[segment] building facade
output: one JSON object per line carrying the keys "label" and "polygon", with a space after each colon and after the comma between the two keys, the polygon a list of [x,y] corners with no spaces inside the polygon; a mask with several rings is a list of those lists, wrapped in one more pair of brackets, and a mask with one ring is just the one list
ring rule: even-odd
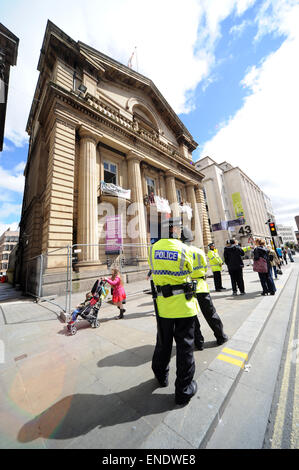
{"label": "building facade", "polygon": [[3,233],[0,237],[0,275],[7,275],[7,272],[9,264],[10,255],[18,243],[19,237],[19,232],[17,231],[12,231],[9,229]]}
{"label": "building facade", "polygon": [[72,247],[75,254],[73,264],[78,280],[107,272],[107,266],[119,255],[121,245],[124,263],[136,270],[146,267],[147,246],[157,235],[159,224],[170,216],[181,216],[193,228],[196,246],[203,247],[210,237],[203,194],[202,175],[192,164],[192,152],[198,145],[151,80],[84,44],[73,40],[52,23],[48,22],[38,64],[39,78],[26,129],[30,137],[28,159],[25,171],[25,187],[20,229],[20,243],[21,277],[24,276],[26,263],[43,253],[48,254],[43,265],[44,275],[58,280],[59,272],[64,273],[69,262],[66,247]]}
{"label": "building facade", "polygon": [[8,94],[10,71],[10,67],[16,65],[17,59],[19,39],[4,26],[0,22],[0,152],[3,149],[4,133],[6,114]]}
{"label": "building facade", "polygon": [[224,248],[227,239],[234,238],[238,240],[242,246],[248,245],[252,238],[260,237],[269,241],[271,240],[270,232],[267,223],[268,219],[275,221],[272,205],[270,200],[256,184],[238,167],[233,167],[229,162],[216,163],[211,157],[205,157],[196,162],[195,165],[205,176],[203,181],[210,224],[212,232],[213,240],[220,250]]}

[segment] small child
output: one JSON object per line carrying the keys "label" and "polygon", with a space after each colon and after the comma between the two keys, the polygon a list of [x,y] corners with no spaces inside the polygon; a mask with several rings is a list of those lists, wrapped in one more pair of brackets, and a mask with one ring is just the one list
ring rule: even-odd
{"label": "small child", "polygon": [[123,307],[123,302],[124,304],[126,299],[126,295],[120,275],[120,273],[118,269],[112,269],[112,273],[111,278],[103,278],[103,280],[108,282],[113,288],[113,295],[112,300],[113,304],[117,306],[118,309],[119,307],[120,312],[119,316],[116,317],[116,319],[123,319],[124,317],[124,312],[126,311]]}
{"label": "small child", "polygon": [[77,306],[75,310],[73,311],[71,321],[70,323],[74,323],[76,320],[79,314],[83,309],[85,307],[88,305],[93,297],[92,293],[91,292],[87,292],[86,295],[85,301],[84,301],[78,305]]}
{"label": "small child", "polygon": [[87,292],[86,295],[85,301],[84,301],[78,305],[77,306],[75,310],[73,311],[71,321],[69,322],[70,324],[75,322],[79,314],[83,309],[89,305],[91,307],[96,304],[99,298],[100,292],[99,294],[100,282],[98,279],[94,284],[90,292]]}

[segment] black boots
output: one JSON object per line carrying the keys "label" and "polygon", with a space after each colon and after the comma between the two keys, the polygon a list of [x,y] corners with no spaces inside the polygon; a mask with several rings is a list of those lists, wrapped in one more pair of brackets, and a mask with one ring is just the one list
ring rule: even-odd
{"label": "black boots", "polygon": [[120,313],[118,317],[115,318],[118,319],[123,319],[124,317],[124,312],[127,310],[123,309],[120,309]]}

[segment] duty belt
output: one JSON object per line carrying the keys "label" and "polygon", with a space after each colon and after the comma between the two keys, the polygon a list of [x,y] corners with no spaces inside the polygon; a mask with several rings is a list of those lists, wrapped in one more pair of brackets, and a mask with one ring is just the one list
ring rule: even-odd
{"label": "duty belt", "polygon": [[192,282],[188,282],[183,284],[176,285],[172,285],[156,286],[156,295],[158,296],[162,296],[166,298],[176,295],[185,294],[187,300],[190,300],[196,293],[197,280],[192,280]]}

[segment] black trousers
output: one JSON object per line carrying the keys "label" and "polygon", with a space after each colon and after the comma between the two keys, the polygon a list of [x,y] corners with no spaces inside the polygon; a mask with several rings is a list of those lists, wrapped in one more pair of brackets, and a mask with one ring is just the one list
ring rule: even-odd
{"label": "black trousers", "polygon": [[230,278],[231,278],[232,288],[233,292],[237,292],[237,285],[241,293],[245,293],[245,289],[243,277],[243,269],[241,268],[238,269],[234,270],[229,270]]}
{"label": "black trousers", "polygon": [[269,272],[265,273],[258,273],[261,284],[262,285],[263,293],[271,293],[271,294],[275,293],[276,289],[276,287],[274,283],[273,278],[271,277]]}
{"label": "black trousers", "polygon": [[[202,313],[205,319],[210,327],[214,333],[216,340],[222,340],[226,338],[223,327],[222,321],[217,313],[212,301],[211,297],[209,293],[197,293],[197,299]],[[198,318],[196,315],[195,320],[195,334],[194,336],[195,346],[199,347],[203,345],[204,339],[200,329],[200,323]]]}
{"label": "black trousers", "polygon": [[223,288],[222,284],[221,271],[215,271],[213,272],[214,282],[215,290],[219,290]]}
{"label": "black trousers", "polygon": [[191,386],[191,382],[194,376],[195,370],[195,364],[193,352],[194,350],[194,317],[172,319],[159,317],[158,319],[159,325],[159,332],[154,353],[152,360],[152,370],[159,381],[163,381],[168,377],[172,348],[174,339],[176,343],[176,371],[175,392],[176,398],[187,398],[193,395],[193,389]]}

